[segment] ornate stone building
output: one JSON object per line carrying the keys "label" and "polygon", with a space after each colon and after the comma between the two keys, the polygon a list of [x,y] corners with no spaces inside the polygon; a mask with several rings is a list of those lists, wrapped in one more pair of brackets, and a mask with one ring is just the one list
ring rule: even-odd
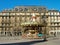
{"label": "ornate stone building", "polygon": [[[12,9],[6,9],[1,12],[0,13],[0,35],[9,36],[13,36],[11,35],[15,36],[19,35],[17,36],[21,35],[23,28],[21,27],[21,23],[26,21],[30,21],[31,19],[32,14],[34,13],[35,14],[37,18],[36,19],[37,22],[41,23],[43,21],[42,18],[44,18],[44,15],[48,17],[46,19],[47,25],[46,29],[47,27],[47,33],[50,34],[48,33],[56,31],[59,32],[56,30],[60,30],[60,12],[57,10],[49,10],[45,7],[41,6],[17,6]],[[42,29],[43,29],[43,28],[42,27]]]}

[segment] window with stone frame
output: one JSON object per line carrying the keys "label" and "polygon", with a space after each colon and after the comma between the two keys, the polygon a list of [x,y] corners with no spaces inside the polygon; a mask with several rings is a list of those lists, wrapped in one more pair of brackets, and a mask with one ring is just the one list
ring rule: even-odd
{"label": "window with stone frame", "polygon": [[40,17],[37,17],[36,20],[38,22],[40,22]]}
{"label": "window with stone frame", "polygon": [[10,15],[15,15],[15,13],[10,13]]}
{"label": "window with stone frame", "polygon": [[18,8],[15,8],[15,11],[18,11]]}
{"label": "window with stone frame", "polygon": [[51,30],[54,30],[53,26],[52,28],[51,26]]}
{"label": "window with stone frame", "polygon": [[54,12],[54,15],[57,15],[57,12]]}
{"label": "window with stone frame", "polygon": [[54,15],[53,11],[52,13],[51,11],[51,15]]}
{"label": "window with stone frame", "polygon": [[60,13],[58,12],[57,13],[58,16]]}
{"label": "window with stone frame", "polygon": [[25,13],[20,13],[20,15],[25,15]]}
{"label": "window with stone frame", "polygon": [[3,15],[3,13],[0,13],[0,15]]}
{"label": "window with stone frame", "polygon": [[22,22],[25,22],[25,17],[22,17]]}
{"label": "window with stone frame", "polygon": [[29,21],[30,21],[30,17],[26,17],[26,20]]}
{"label": "window with stone frame", "polygon": [[24,11],[28,11],[28,8],[24,8]]}
{"label": "window with stone frame", "polygon": [[56,24],[59,25],[59,23]]}
{"label": "window with stone frame", "polygon": [[20,17],[16,17],[16,22],[19,23],[20,21]]}
{"label": "window with stone frame", "polygon": [[23,8],[19,8],[19,11],[23,11]]}
{"label": "window with stone frame", "polygon": [[20,13],[16,13],[16,15],[20,15]]}
{"label": "window with stone frame", "polygon": [[37,8],[32,8],[32,11],[37,11]]}

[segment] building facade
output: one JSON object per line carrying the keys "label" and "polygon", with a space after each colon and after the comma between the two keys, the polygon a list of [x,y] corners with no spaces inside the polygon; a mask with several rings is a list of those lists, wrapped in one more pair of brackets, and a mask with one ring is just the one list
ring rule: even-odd
{"label": "building facade", "polygon": [[48,34],[50,34],[50,32],[59,32],[60,30],[60,11],[58,10],[49,10],[45,7],[39,6],[17,6],[12,9],[6,9],[1,12],[0,13],[0,35],[3,36],[3,35],[6,36],[20,36],[23,31],[23,27],[22,29],[21,24],[23,22],[30,21],[31,19],[32,14],[34,13],[35,14],[37,18],[36,19],[37,22],[41,23],[42,22],[42,18],[45,18],[42,16],[46,15],[47,16],[46,20],[47,24],[47,28],[46,26],[47,30],[46,28]]}

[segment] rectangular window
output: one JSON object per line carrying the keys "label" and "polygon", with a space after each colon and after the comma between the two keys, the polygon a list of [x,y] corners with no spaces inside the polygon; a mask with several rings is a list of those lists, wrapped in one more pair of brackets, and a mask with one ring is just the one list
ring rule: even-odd
{"label": "rectangular window", "polygon": [[2,17],[0,17],[0,25],[2,21]]}
{"label": "rectangular window", "polygon": [[51,29],[52,30],[53,30],[52,26]]}
{"label": "rectangular window", "polygon": [[3,15],[6,15],[6,13],[3,13]]}
{"label": "rectangular window", "polygon": [[0,25],[1,26],[2,26],[1,22]]}
{"label": "rectangular window", "polygon": [[57,27],[57,30],[59,30],[59,27]]}
{"label": "rectangular window", "polygon": [[26,13],[26,15],[30,15],[30,13]]}
{"label": "rectangular window", "polygon": [[6,26],[9,26],[9,24],[6,24]]}
{"label": "rectangular window", "polygon": [[59,23],[56,24],[59,25]]}
{"label": "rectangular window", "polygon": [[41,15],[44,15],[44,13],[41,13]]}
{"label": "rectangular window", "polygon": [[16,13],[16,15],[20,15],[20,13]]}
{"label": "rectangular window", "polygon": [[54,15],[57,15],[57,12],[54,12]]}
{"label": "rectangular window", "polygon": [[57,15],[59,15],[59,12],[57,12]]}
{"label": "rectangular window", "polygon": [[15,21],[15,17],[11,17],[10,19],[11,23],[14,23]]}
{"label": "rectangular window", "polygon": [[55,16],[54,19],[55,22],[57,22],[57,16]]}
{"label": "rectangular window", "polygon": [[5,24],[2,24],[2,26],[5,26]]}
{"label": "rectangular window", "polygon": [[37,17],[36,21],[37,19],[37,22],[40,22],[40,17]]}
{"label": "rectangular window", "polygon": [[9,15],[9,13],[6,13],[6,15]]}
{"label": "rectangular window", "polygon": [[25,17],[22,17],[22,22],[26,21],[25,20]]}
{"label": "rectangular window", "polygon": [[6,31],[4,27],[3,29],[5,31]]}
{"label": "rectangular window", "polygon": [[53,26],[52,28],[51,26],[51,30],[54,30]]}
{"label": "rectangular window", "polygon": [[15,15],[15,13],[10,13],[10,15]]}
{"label": "rectangular window", "polygon": [[17,26],[19,26],[19,23],[17,23]]}
{"label": "rectangular window", "polygon": [[19,22],[19,17],[18,18],[17,16],[16,21]]}
{"label": "rectangular window", "polygon": [[11,31],[13,31],[13,28],[10,28]]}
{"label": "rectangular window", "polygon": [[0,33],[2,30],[2,28],[0,28]]}
{"label": "rectangular window", "polygon": [[57,22],[55,25],[57,26]]}
{"label": "rectangular window", "polygon": [[4,17],[3,21],[4,19],[4,23],[6,21],[6,17]]}
{"label": "rectangular window", "polygon": [[7,17],[7,22],[9,22],[9,17]]}
{"label": "rectangular window", "polygon": [[60,23],[59,24],[60,26]]}
{"label": "rectangular window", "polygon": [[30,21],[30,17],[26,17],[26,21]]}
{"label": "rectangular window", "polygon": [[1,13],[4,15],[9,15],[9,13]]}
{"label": "rectangular window", "polygon": [[35,13],[35,15],[41,15],[39,13]]}
{"label": "rectangular window", "polygon": [[48,15],[50,15],[50,12],[48,12]]}
{"label": "rectangular window", "polygon": [[25,15],[25,13],[20,13],[20,15]]}
{"label": "rectangular window", "polygon": [[48,15],[48,13],[44,14],[47,15]]}
{"label": "rectangular window", "polygon": [[54,19],[53,21],[54,17],[51,17],[51,20],[53,23]]}
{"label": "rectangular window", "polygon": [[51,15],[53,15],[53,12],[51,12]]}
{"label": "rectangular window", "polygon": [[55,30],[57,30],[57,27],[54,27]]}
{"label": "rectangular window", "polygon": [[9,30],[9,28],[5,29],[8,30]]}
{"label": "rectangular window", "polygon": [[60,17],[58,17],[58,20],[60,20]]}
{"label": "rectangular window", "polygon": [[3,14],[1,13],[0,13],[1,16]]}
{"label": "rectangular window", "polygon": [[52,23],[51,24],[52,26]]}
{"label": "rectangular window", "polygon": [[48,17],[48,22],[50,22],[50,17]]}
{"label": "rectangular window", "polygon": [[13,26],[13,24],[10,24],[10,26]]}

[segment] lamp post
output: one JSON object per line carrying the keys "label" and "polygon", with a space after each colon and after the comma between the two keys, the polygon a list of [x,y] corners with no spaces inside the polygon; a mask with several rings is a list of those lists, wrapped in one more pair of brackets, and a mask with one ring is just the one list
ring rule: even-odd
{"label": "lamp post", "polygon": [[42,15],[43,22],[45,26],[44,35],[44,41],[48,40],[46,38],[46,28],[47,24],[46,19],[47,18],[45,14],[45,12],[43,16]]}

